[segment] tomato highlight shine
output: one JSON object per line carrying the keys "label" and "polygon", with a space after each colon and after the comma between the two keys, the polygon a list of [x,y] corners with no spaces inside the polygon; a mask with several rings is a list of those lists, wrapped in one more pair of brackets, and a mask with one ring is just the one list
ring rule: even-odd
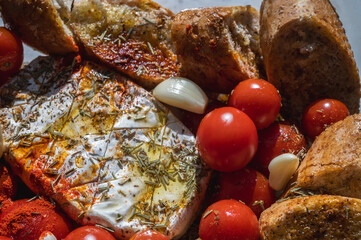
{"label": "tomato highlight shine", "polygon": [[197,133],[197,143],[200,154],[204,162],[213,169],[223,172],[228,172],[240,170],[248,164],[253,157],[257,150],[258,139],[257,130],[251,119],[244,113],[236,108],[228,107],[224,107],[215,110],[206,115],[199,127]]}

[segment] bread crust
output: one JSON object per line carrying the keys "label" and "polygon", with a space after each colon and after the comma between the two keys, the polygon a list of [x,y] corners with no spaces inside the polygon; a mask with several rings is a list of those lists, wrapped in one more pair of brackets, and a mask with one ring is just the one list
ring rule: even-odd
{"label": "bread crust", "polygon": [[361,235],[361,200],[359,199],[338,196],[322,195],[297,198],[276,203],[262,213],[259,221],[260,223],[261,239],[268,240],[280,240],[287,239],[291,240],[336,239],[360,239]]}
{"label": "bread crust", "polygon": [[300,120],[302,113],[310,103],[320,98],[334,98],[344,102],[352,113],[359,113],[360,79],[350,46],[341,23],[333,7],[328,0],[264,0],[261,9],[261,44],[268,80],[279,89],[283,100],[284,115],[294,120]]}
{"label": "bread crust", "polygon": [[2,0],[0,3],[1,11],[4,22],[21,37],[21,39],[32,47],[46,54],[62,55],[77,52],[78,48],[71,34],[71,32],[66,30],[64,25],[54,6],[50,0],[35,0],[31,1],[25,0]]}
{"label": "bread crust", "polygon": [[326,193],[351,197],[361,198],[361,115],[357,114],[346,118],[345,120],[338,122],[327,128],[321,135],[317,137],[300,166],[298,173],[297,186],[307,189],[316,190],[321,190]]}
{"label": "bread crust", "polygon": [[197,83],[203,88],[212,91],[229,93],[240,81],[251,78],[259,78],[261,59],[259,43],[259,14],[257,10],[249,6],[238,6],[236,7],[217,7],[197,9],[185,10],[177,14],[172,25],[172,38],[183,70],[182,75],[189,78]]}

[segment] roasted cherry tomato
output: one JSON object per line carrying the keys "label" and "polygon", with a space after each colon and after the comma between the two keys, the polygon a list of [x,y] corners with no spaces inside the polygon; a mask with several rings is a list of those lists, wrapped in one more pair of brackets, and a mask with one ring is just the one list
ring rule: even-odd
{"label": "roasted cherry tomato", "polygon": [[258,138],[257,134],[257,130],[251,119],[243,112],[235,108],[229,107],[223,107],[215,110],[207,114],[200,124],[197,134],[197,142],[200,154],[204,162],[213,169],[225,172],[229,172],[239,170],[247,165],[254,155],[257,149]]}
{"label": "roasted cherry tomato", "polygon": [[162,234],[156,231],[152,230],[147,230],[139,232],[133,236],[130,240],[169,240],[169,238]]}
{"label": "roasted cherry tomato", "polygon": [[225,107],[226,105],[218,101],[212,100],[210,100],[207,106],[206,110],[204,114],[198,114],[191,112],[186,111],[183,117],[183,122],[187,128],[193,132],[195,134],[196,134],[199,126],[203,118],[210,112],[218,108]]}
{"label": "roasted cherry tomato", "polygon": [[258,221],[256,216],[250,208],[244,204],[238,201],[234,200],[222,200],[211,205],[203,214],[199,227],[199,237],[203,240],[231,240],[259,240],[259,230]]}
{"label": "roasted cherry tomato", "polygon": [[337,100],[333,99],[323,99],[314,102],[305,110],[302,121],[302,126],[304,131],[306,135],[313,139],[326,129],[326,128],[332,124],[342,120],[346,118],[350,114],[348,108],[341,102]]}
{"label": "roasted cherry tomato", "polygon": [[73,231],[68,235],[66,237],[64,240],[86,240],[90,239],[95,240],[116,240],[113,235],[106,230],[98,227],[92,226],[85,226],[78,228]]}
{"label": "roasted cherry tomato", "polygon": [[3,202],[0,217],[0,232],[5,235],[14,239],[29,240],[39,239],[39,238],[44,231],[50,231],[58,239],[63,239],[70,231],[70,225],[67,219],[55,209],[52,204],[44,200],[35,200],[29,201],[26,199],[18,200],[13,202],[9,200]]}
{"label": "roasted cherry tomato", "polygon": [[258,150],[251,164],[255,168],[267,177],[269,176],[268,166],[272,159],[284,153],[291,153],[298,154],[301,150],[306,148],[306,143],[304,135],[300,133],[296,126],[285,123],[274,123],[269,127],[259,132],[259,137]]}
{"label": "roasted cherry tomato", "polygon": [[218,201],[226,199],[232,199],[239,200],[243,202],[252,209],[255,214],[259,217],[262,211],[267,208],[271,206],[275,201],[275,195],[273,189],[269,185],[267,178],[257,171],[250,168],[244,168],[242,170],[230,173],[220,173],[217,178],[217,182],[219,190],[216,196],[215,200]]}
{"label": "roasted cherry tomato", "polygon": [[23,46],[21,41],[19,37],[12,32],[3,27],[0,27],[0,85],[4,84],[12,74],[16,73],[20,68],[22,64],[23,60]]}
{"label": "roasted cherry tomato", "polygon": [[258,79],[249,79],[239,83],[230,96],[228,104],[244,112],[252,119],[256,126],[258,130],[265,128],[272,124],[276,118],[280,110],[281,104],[281,98],[276,88],[270,83],[264,80]]}

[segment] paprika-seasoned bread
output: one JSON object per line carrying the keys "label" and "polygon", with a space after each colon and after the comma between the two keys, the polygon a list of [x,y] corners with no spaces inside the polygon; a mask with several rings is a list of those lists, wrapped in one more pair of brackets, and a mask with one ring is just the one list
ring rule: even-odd
{"label": "paprika-seasoned bread", "polygon": [[171,39],[171,25],[174,15],[171,11],[150,0],[79,0],[74,3],[72,11],[71,11],[69,24],[88,55],[96,58],[119,71],[124,73],[136,80],[137,83],[148,89],[154,88],[160,82],[170,77],[178,76],[179,66],[177,62],[177,58],[173,51],[173,45]]}
{"label": "paprika-seasoned bread", "polygon": [[339,195],[358,198],[361,198],[361,114],[356,114],[348,117],[342,121],[336,123],[329,127],[317,137],[300,166],[298,172],[297,183],[296,187],[300,187],[307,189],[325,192],[329,194]]}
{"label": "paprika-seasoned bread", "polygon": [[60,5],[56,5],[50,0],[35,0],[31,1],[25,0],[1,0],[0,3],[1,14],[6,25],[7,25],[19,35],[23,41],[40,51],[48,54],[63,55],[78,51],[78,48],[74,40],[71,32],[64,23],[60,17],[57,11],[61,9]]}
{"label": "paprika-seasoned bread", "polygon": [[171,25],[174,15],[171,11],[150,0],[78,0],[74,1],[68,0],[36,0],[32,1],[22,0],[6,0],[0,1],[4,18],[10,27],[20,33],[21,38],[30,45],[48,54],[64,55],[70,52],[75,52],[79,47],[83,56],[105,64],[131,77],[139,84],[148,89],[152,89],[159,83],[167,78],[179,75],[179,67],[171,39]]}
{"label": "paprika-seasoned bread", "polygon": [[268,80],[278,88],[283,99],[283,115],[294,120],[300,120],[304,110],[312,102],[321,98],[333,98],[344,102],[352,114],[359,112],[360,88],[360,80],[358,70],[355,63],[352,52],[343,28],[333,7],[328,0],[264,0],[261,9],[261,19],[260,23],[261,47]]}
{"label": "paprika-seasoned bread", "polygon": [[260,221],[261,240],[303,240],[326,239],[361,239],[361,200],[359,199],[338,196],[324,195],[316,195],[291,199],[281,202],[276,203],[261,213]]}
{"label": "paprika-seasoned bread", "polygon": [[180,61],[183,69],[182,74],[199,84],[202,88],[213,91],[229,93],[240,81],[251,78],[258,78],[261,60],[259,41],[259,14],[256,9],[249,6],[239,6],[235,7],[217,7],[187,10],[181,12],[177,14],[172,25],[172,38]]}

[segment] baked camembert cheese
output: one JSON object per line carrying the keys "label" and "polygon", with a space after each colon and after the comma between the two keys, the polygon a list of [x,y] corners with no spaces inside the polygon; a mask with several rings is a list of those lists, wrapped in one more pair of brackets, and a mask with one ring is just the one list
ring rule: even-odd
{"label": "baked camembert cheese", "polygon": [[157,101],[150,93],[118,74],[89,62],[80,62],[75,58],[70,60],[65,58],[39,57],[30,64],[0,90],[0,122],[3,126],[3,135],[6,148],[4,156],[16,174],[35,192],[46,196],[56,201],[71,218],[83,224],[96,224],[110,230],[118,239],[128,239],[137,231],[150,228],[163,232],[171,238],[178,238],[184,233],[195,216],[204,195],[209,177],[209,173],[200,160],[195,144],[195,138],[173,114]]}

